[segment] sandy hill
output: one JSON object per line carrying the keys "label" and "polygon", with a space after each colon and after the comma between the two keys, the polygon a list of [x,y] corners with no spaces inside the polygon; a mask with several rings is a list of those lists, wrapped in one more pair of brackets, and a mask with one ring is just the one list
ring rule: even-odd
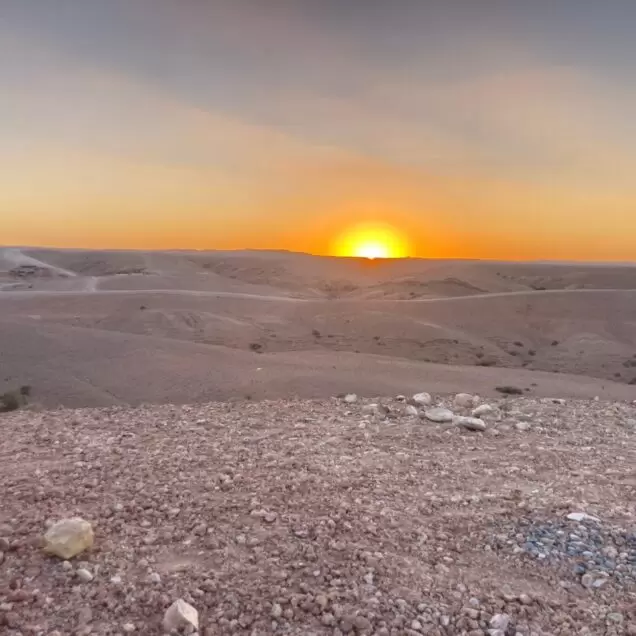
{"label": "sandy hill", "polygon": [[487,393],[499,384],[520,384],[537,394],[629,397],[636,373],[636,267],[609,265],[417,260],[378,261],[327,258],[283,252],[151,252],[59,250],[0,248],[0,351],[4,388],[31,383],[44,403],[81,405],[221,399],[232,397],[283,397],[294,394],[317,398],[352,389],[366,395],[394,393],[400,384],[415,389],[422,377],[439,378],[438,390],[452,391],[472,383]]}

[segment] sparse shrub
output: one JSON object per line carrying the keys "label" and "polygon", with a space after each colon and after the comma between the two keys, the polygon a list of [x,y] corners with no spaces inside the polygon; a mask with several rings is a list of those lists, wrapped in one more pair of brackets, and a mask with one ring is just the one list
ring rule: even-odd
{"label": "sparse shrub", "polygon": [[263,345],[262,344],[253,342],[249,346],[252,351],[260,353],[261,352],[262,352]]}
{"label": "sparse shrub", "polygon": [[482,359],[484,357],[484,353],[482,352],[478,352],[476,355],[476,356],[478,359]]}
{"label": "sparse shrub", "polygon": [[518,347],[524,347],[524,346],[523,342],[519,341],[515,341],[513,344]]}
{"label": "sparse shrub", "polygon": [[528,350],[528,355],[530,356],[534,356],[536,355],[536,351],[532,349]]}
{"label": "sparse shrub", "polygon": [[25,385],[16,390],[9,391],[0,395],[0,412],[8,412],[17,410],[27,404],[28,398],[31,394],[31,386]]}
{"label": "sparse shrub", "polygon": [[148,308],[144,305],[142,305],[138,308],[143,311],[147,309]]}
{"label": "sparse shrub", "polygon": [[312,332],[313,337],[318,338],[322,337],[321,336],[321,334],[319,330],[315,329],[313,329]]}
{"label": "sparse shrub", "polygon": [[515,386],[508,385],[504,385],[495,387],[495,390],[500,393],[506,395],[523,395],[523,389]]}
{"label": "sparse shrub", "polygon": [[496,364],[496,362],[492,359],[482,359],[477,362],[477,366],[485,367],[489,367],[497,365]]}
{"label": "sparse shrub", "polygon": [[551,344],[551,346],[553,346],[554,347],[559,345],[560,344],[558,340],[553,340]]}
{"label": "sparse shrub", "polygon": [[380,340],[380,336],[377,336],[377,335],[372,338],[377,342]]}
{"label": "sparse shrub", "polygon": [[628,384],[631,385],[636,385],[636,377],[631,380],[630,380]]}

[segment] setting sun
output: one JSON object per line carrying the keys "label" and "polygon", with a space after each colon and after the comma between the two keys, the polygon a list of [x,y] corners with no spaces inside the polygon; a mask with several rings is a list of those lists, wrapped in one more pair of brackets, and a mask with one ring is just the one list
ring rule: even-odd
{"label": "setting sun", "polygon": [[387,224],[377,223],[368,223],[354,226],[345,230],[334,242],[333,253],[338,256],[365,258],[371,259],[388,258],[404,258],[410,255],[409,243],[397,229]]}

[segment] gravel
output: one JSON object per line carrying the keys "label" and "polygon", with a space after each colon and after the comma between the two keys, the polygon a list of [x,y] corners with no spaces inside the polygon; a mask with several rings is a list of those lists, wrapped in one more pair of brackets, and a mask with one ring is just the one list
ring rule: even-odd
{"label": "gravel", "polygon": [[[452,422],[437,423],[406,415],[404,401],[359,398],[355,400],[289,401],[16,413],[1,417],[0,455],[0,633],[12,636],[31,634],[163,634],[166,611],[178,601],[197,610],[199,634],[398,635],[464,636],[631,635],[636,634],[636,531],[635,430],[624,423],[636,416],[634,404],[508,398],[492,402],[494,414],[484,431],[468,431]],[[42,550],[42,537],[57,520],[77,517],[89,521],[94,531],[94,545],[67,562]],[[476,396],[457,400],[433,397],[433,408],[446,408],[460,416],[475,409]],[[529,430],[517,430],[518,422],[532,422]]]}

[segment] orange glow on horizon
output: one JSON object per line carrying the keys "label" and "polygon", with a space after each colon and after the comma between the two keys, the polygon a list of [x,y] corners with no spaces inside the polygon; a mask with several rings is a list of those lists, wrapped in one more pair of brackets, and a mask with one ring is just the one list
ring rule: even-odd
{"label": "orange glow on horizon", "polygon": [[333,243],[332,254],[336,256],[374,259],[379,258],[405,258],[411,256],[411,248],[408,241],[399,230],[392,226],[384,223],[365,223],[348,228],[337,237]]}

